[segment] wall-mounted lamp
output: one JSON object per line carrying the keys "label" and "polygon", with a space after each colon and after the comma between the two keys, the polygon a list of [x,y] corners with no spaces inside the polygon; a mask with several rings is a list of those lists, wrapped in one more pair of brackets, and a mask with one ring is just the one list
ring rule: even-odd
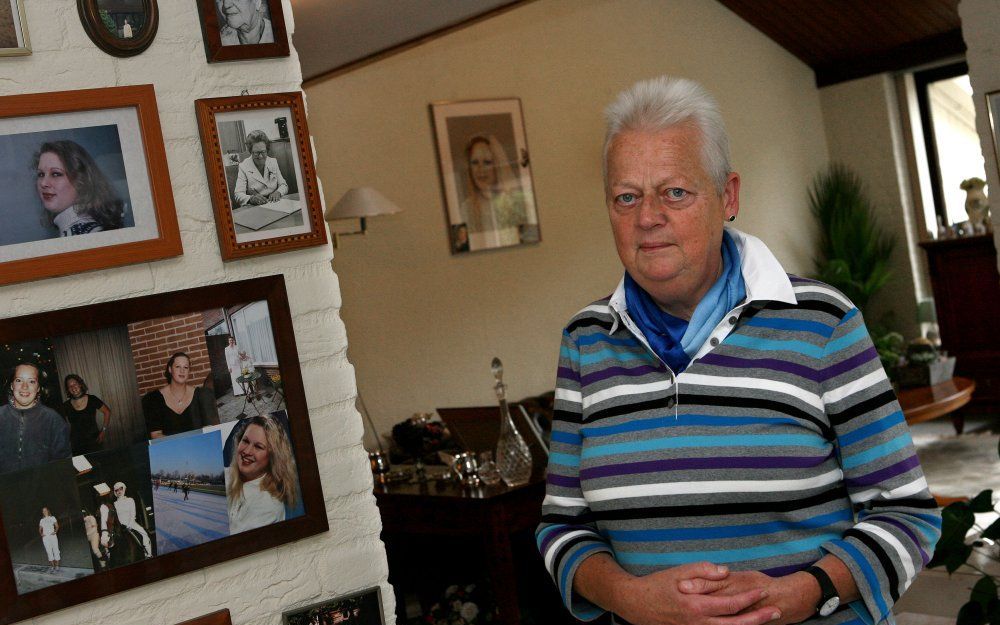
{"label": "wall-mounted lamp", "polygon": [[[402,210],[376,190],[370,187],[360,187],[348,190],[335,205],[327,209],[323,219],[331,223],[331,229],[334,235],[333,246],[337,249],[339,236],[355,234],[365,234],[367,230],[366,221],[368,217],[397,213]],[[334,220],[351,219],[360,219],[360,230],[348,232],[337,232],[332,229]]]}

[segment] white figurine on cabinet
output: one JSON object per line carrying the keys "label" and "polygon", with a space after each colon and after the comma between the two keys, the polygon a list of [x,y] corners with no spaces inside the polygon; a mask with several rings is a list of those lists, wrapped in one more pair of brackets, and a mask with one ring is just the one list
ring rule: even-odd
{"label": "white figurine on cabinet", "polygon": [[989,221],[989,202],[985,192],[986,182],[978,177],[974,177],[962,181],[960,187],[966,194],[965,209],[969,217],[969,221],[975,234],[983,234],[987,232],[987,225]]}

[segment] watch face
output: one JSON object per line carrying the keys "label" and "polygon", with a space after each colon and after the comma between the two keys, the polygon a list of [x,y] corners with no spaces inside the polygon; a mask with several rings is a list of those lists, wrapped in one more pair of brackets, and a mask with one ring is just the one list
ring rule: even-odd
{"label": "watch face", "polygon": [[836,596],[830,598],[820,607],[819,612],[820,615],[825,617],[830,615],[839,607],[840,603],[840,598]]}

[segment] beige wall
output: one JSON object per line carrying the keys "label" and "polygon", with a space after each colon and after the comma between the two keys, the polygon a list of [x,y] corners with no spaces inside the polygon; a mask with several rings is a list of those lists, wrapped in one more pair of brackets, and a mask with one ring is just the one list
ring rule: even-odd
{"label": "beige wall", "polygon": [[[381,432],[416,410],[493,403],[489,362],[494,354],[504,359],[512,398],[543,392],[553,387],[560,330],[571,315],[584,305],[611,292],[622,274],[607,225],[600,174],[601,110],[617,91],[642,78],[670,72],[700,80],[719,99],[732,135],[734,161],[744,180],[739,227],[763,238],[792,272],[810,272],[814,229],[807,207],[806,185],[827,160],[819,100],[811,70],[718,3],[699,0],[540,0],[344,75],[307,85],[313,131],[328,204],[353,186],[373,185],[405,210],[402,214],[372,220],[368,237],[345,237],[333,260],[345,299],[342,314],[351,336],[349,356],[357,368],[359,388]],[[427,105],[430,101],[507,97],[522,98],[543,240],[537,245],[453,257],[449,253],[444,209]]]}
{"label": "beige wall", "polygon": [[891,262],[894,277],[872,300],[867,321],[871,324],[879,321],[888,313],[894,314],[892,328],[909,339],[919,335],[919,328],[916,320],[917,278],[922,271],[922,250],[915,244],[920,239],[917,228],[924,228],[922,220],[918,220],[910,198],[909,180],[894,81],[885,73],[824,88],[819,90],[830,160],[845,164],[860,176],[872,201],[877,209],[877,219],[884,230],[894,235],[897,242]]}

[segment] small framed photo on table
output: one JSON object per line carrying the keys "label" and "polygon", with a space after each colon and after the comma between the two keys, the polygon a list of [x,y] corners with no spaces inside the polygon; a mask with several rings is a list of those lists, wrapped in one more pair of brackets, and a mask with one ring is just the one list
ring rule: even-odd
{"label": "small framed photo on table", "polygon": [[288,38],[283,15],[281,0],[197,0],[208,63],[289,56]]}
{"label": "small framed photo on table", "polygon": [[30,55],[31,51],[25,14],[23,0],[0,0],[0,56],[17,56]]}
{"label": "small framed photo on table", "polygon": [[204,99],[195,101],[223,260],[228,260],[326,244],[327,238],[301,92]]}
{"label": "small framed photo on table", "polygon": [[144,85],[0,97],[0,183],[6,195],[0,206],[0,285],[149,261],[180,255],[182,250],[153,85]]}
{"label": "small framed photo on table", "polygon": [[431,103],[431,109],[448,222],[451,253],[455,254],[535,243],[540,242],[540,232],[521,105],[519,98]]}

